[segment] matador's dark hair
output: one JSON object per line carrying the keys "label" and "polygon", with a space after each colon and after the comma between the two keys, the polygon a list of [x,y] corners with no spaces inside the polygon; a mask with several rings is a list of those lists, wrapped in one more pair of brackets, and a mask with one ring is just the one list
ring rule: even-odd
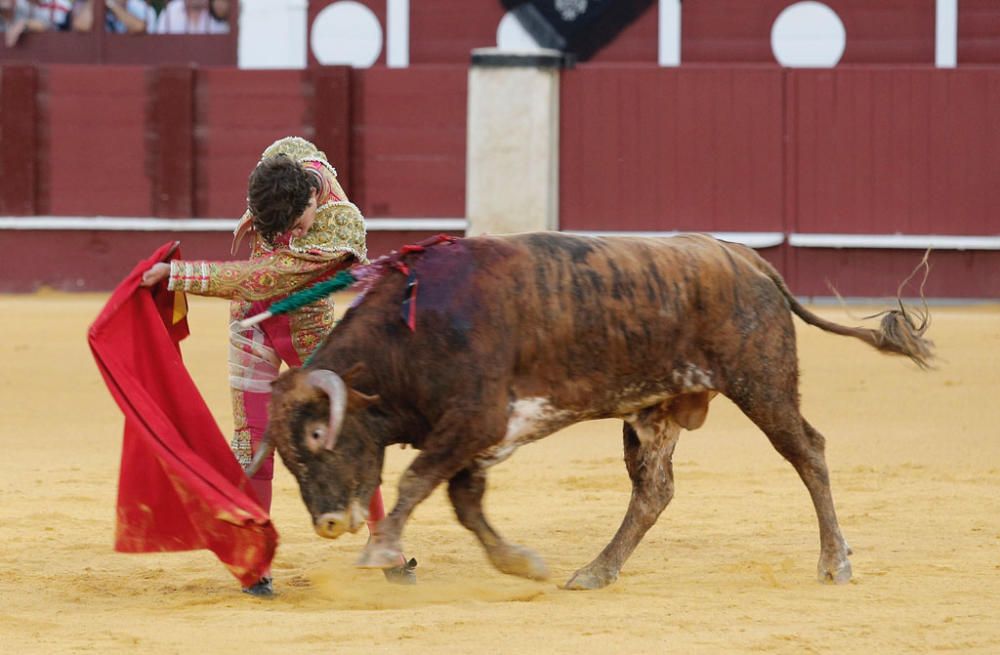
{"label": "matador's dark hair", "polygon": [[263,160],[250,175],[248,187],[248,208],[254,217],[253,224],[258,234],[268,242],[273,243],[275,237],[291,229],[295,221],[305,210],[310,200],[310,193],[312,189],[320,190],[320,183],[317,177],[307,172],[300,163],[283,154],[279,154]]}

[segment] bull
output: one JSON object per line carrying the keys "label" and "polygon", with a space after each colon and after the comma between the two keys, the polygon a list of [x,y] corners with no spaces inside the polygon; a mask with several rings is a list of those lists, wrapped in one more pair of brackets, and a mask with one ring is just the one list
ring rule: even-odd
{"label": "bull", "polygon": [[843,584],[851,578],[850,551],[835,516],[822,435],[800,414],[796,341],[791,314],[822,330],[859,339],[882,352],[904,355],[924,367],[931,357],[931,343],[923,338],[928,316],[916,317],[902,306],[885,314],[879,329],[847,327],[815,315],[797,302],[776,270],[749,247],[695,234],[664,238],[594,238],[550,232],[462,239],[397,256],[331,333],[306,366],[285,372],[274,384],[264,447],[255,456],[258,463],[275,447],[297,482],[317,534],[331,539],[364,526],[369,497],[379,485],[386,446],[408,444],[420,451],[398,481],[398,500],[363,550],[357,566],[389,568],[401,561],[401,533],[414,508],[444,481],[459,522],[477,536],[492,564],[503,573],[544,580],[548,574],[544,561],[530,549],[507,542],[489,523],[481,507],[489,467],[506,459],[519,447],[583,420],[622,418],[625,464],[633,486],[627,512],[616,534],[596,558],[573,574],[564,588],[595,589],[609,584],[674,495],[672,457],[681,429],[695,430],[705,423],[710,400],[719,393],[731,399],[792,465],[810,493],[820,527],[819,580]]}

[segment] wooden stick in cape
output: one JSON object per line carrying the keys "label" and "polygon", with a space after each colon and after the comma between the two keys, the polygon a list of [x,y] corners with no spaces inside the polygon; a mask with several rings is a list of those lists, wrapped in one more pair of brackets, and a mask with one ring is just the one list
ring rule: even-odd
{"label": "wooden stick in cape", "polygon": [[270,305],[267,310],[240,321],[240,328],[248,328],[274,316],[286,313],[315,302],[324,297],[352,286],[357,280],[349,270],[342,270],[330,279],[317,283]]}

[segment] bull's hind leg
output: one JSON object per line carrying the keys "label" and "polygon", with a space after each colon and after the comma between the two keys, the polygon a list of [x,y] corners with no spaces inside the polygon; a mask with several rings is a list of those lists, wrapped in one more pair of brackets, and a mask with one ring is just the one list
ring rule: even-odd
{"label": "bull's hind leg", "polygon": [[848,556],[850,552],[846,542],[841,533],[834,506],[825,456],[825,438],[800,415],[796,402],[770,404],[766,403],[745,403],[735,399],[741,408],[765,433],[777,451],[792,464],[809,491],[819,522],[821,551],[818,563],[818,579],[822,582],[845,584],[851,579],[852,571]]}
{"label": "bull's hind leg", "polygon": [[680,426],[664,413],[656,412],[654,416],[648,416],[636,423],[636,428],[626,422],[623,434],[626,466],[632,482],[632,492],[627,512],[620,527],[611,541],[593,561],[576,572],[565,585],[565,589],[580,590],[601,588],[615,581],[624,563],[673,497],[674,489],[672,455],[680,433]]}
{"label": "bull's hind leg", "polygon": [[457,517],[461,524],[475,534],[481,543],[493,565],[501,572],[531,579],[543,580],[548,578],[548,571],[543,560],[532,551],[524,547],[506,542],[492,527],[486,519],[482,509],[482,501],[486,485],[486,475],[482,467],[473,466],[463,470],[449,481],[448,492]]}

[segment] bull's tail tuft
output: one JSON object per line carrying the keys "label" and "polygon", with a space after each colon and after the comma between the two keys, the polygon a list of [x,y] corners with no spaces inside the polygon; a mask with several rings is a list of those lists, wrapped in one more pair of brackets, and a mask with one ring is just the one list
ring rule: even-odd
{"label": "bull's tail tuft", "polygon": [[922,368],[929,368],[929,360],[933,357],[932,350],[933,343],[923,337],[929,325],[929,314],[925,313],[921,319],[919,325],[914,321],[911,314],[901,305],[900,309],[887,311],[883,313],[879,331],[873,331],[875,338],[874,346],[880,350],[905,355]]}
{"label": "bull's tail tuft", "polygon": [[[929,368],[929,360],[933,357],[932,350],[933,343],[923,338],[930,324],[930,313],[925,300],[924,289],[929,273],[930,267],[928,260],[931,249],[927,249],[920,263],[900,284],[897,290],[897,302],[900,309],[884,311],[869,318],[882,317],[880,328],[875,334],[878,342],[873,344],[880,350],[905,355],[922,368]],[[924,273],[919,289],[919,293],[923,307],[920,312],[908,311],[901,300],[904,288],[922,268]]]}
{"label": "bull's tail tuft", "polygon": [[[865,318],[882,317],[879,330],[846,326],[824,319],[809,311],[796,300],[776,270],[764,260],[758,257],[758,267],[774,282],[786,299],[792,311],[806,323],[832,333],[854,337],[867,343],[882,352],[903,355],[909,358],[922,368],[929,368],[933,353],[933,343],[923,337],[930,324],[930,313],[924,298],[924,288],[929,272],[929,249],[920,263],[900,285],[897,291],[898,309],[888,310]],[[924,305],[921,311],[906,308],[901,299],[903,289],[922,267],[924,275],[920,288],[920,298]]]}

